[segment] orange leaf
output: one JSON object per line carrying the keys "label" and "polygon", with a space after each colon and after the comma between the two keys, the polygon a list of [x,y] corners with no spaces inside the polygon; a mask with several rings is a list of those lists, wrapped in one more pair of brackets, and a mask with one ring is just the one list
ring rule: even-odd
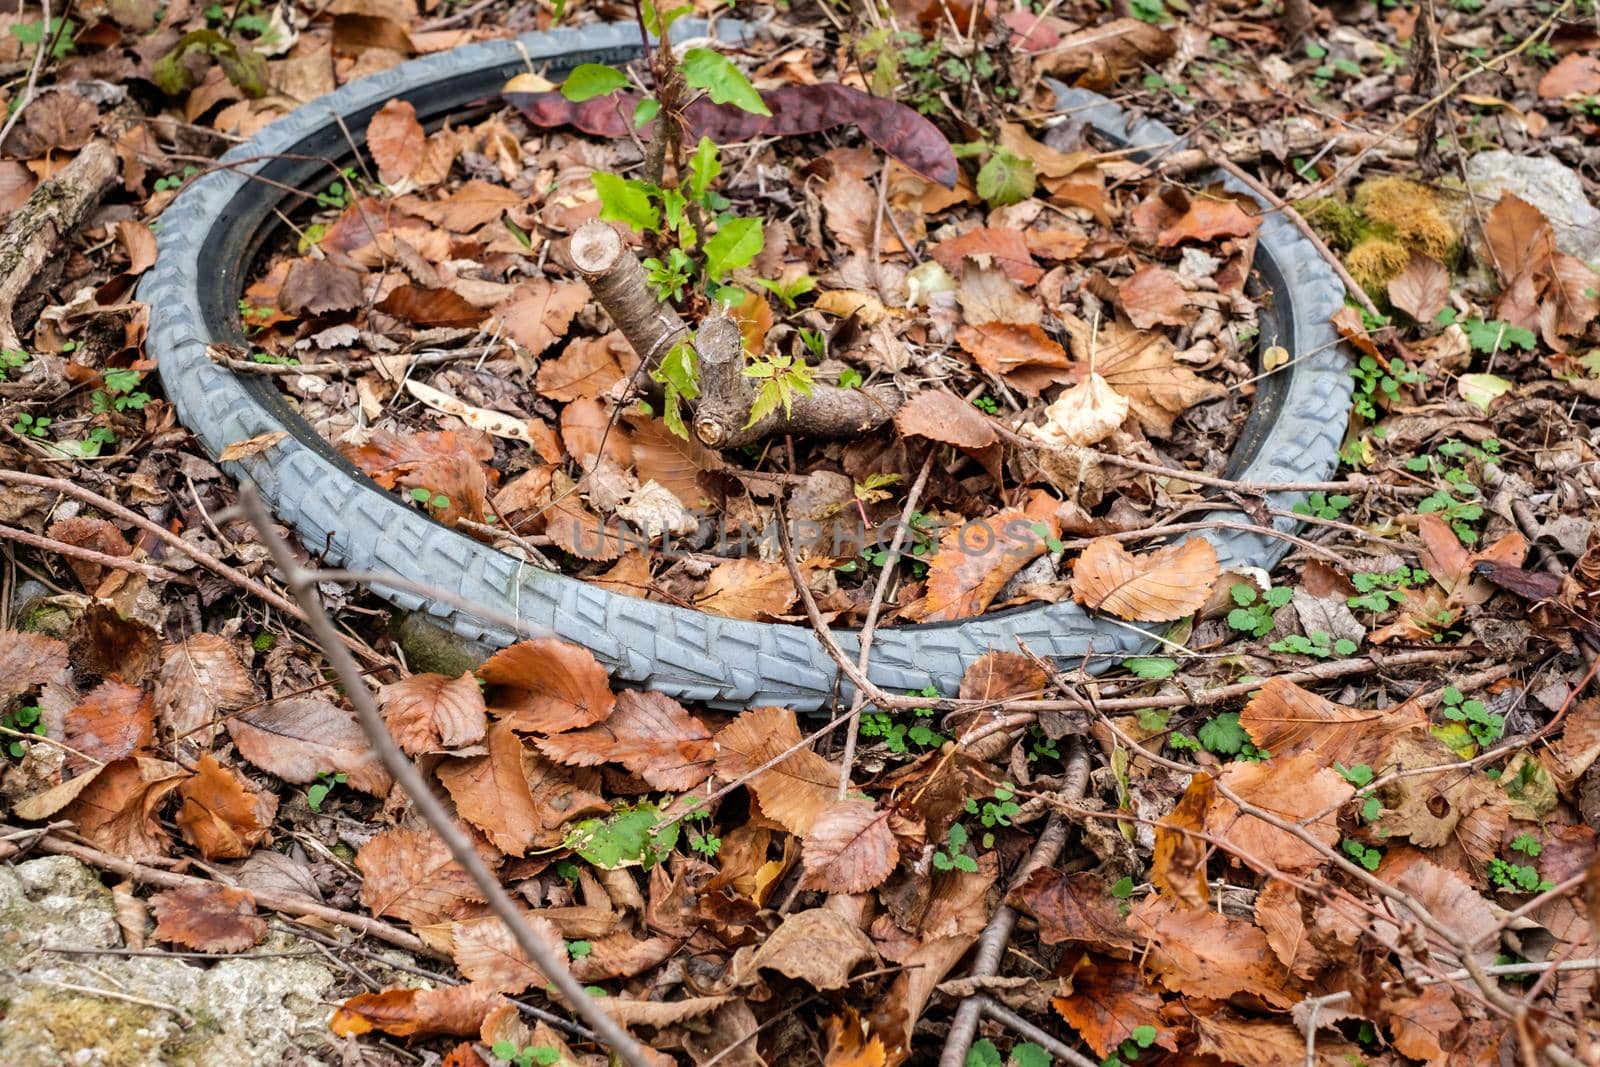
{"label": "orange leaf", "polygon": [[465,870],[454,861],[444,843],[433,833],[397,827],[371,838],[356,855],[355,866],[363,873],[360,900],[376,919],[389,915],[416,926],[453,918],[465,903],[483,899]]}
{"label": "orange leaf", "polygon": [[68,777],[78,775],[91,767],[146,752],[154,739],[154,710],[151,695],[142,688],[108,680],[85,695],[80,703],[66,713],[63,742],[74,751],[68,753],[65,766]]}
{"label": "orange leaf", "polygon": [[390,731],[403,749],[413,755],[455,749],[474,744],[483,738],[487,724],[484,698],[481,689],[469,671],[456,678],[430,673],[420,674],[379,687],[378,702]]}
{"label": "orange leaf", "polygon": [[1417,323],[1428,324],[1448,305],[1450,285],[1449,273],[1434,259],[1413,250],[1408,266],[1386,284],[1391,304],[1410,315]]}
{"label": "orange leaf", "polygon": [[16,696],[56,678],[66,671],[68,663],[67,645],[58,639],[39,633],[0,629],[0,703],[6,703]]}
{"label": "orange leaf", "polygon": [[696,607],[709,613],[750,621],[758,621],[782,614],[794,604],[798,596],[786,564],[745,557],[718,564],[710,573],[704,588],[694,601]]}
{"label": "orange leaf", "polygon": [[1171,621],[1194,613],[1206,603],[1220,571],[1214,547],[1204,538],[1192,537],[1181,544],[1134,557],[1116,541],[1105,536],[1090,543],[1073,567],[1072,586],[1075,599],[1091,610],[1102,610],[1131,621],[1148,622]]}
{"label": "orange leaf", "polygon": [[156,919],[155,938],[203,952],[224,953],[243,952],[264,940],[268,930],[267,922],[256,914],[254,898],[248,891],[214,883],[186,884],[177,889],[154,894],[149,900]]}
{"label": "orange leaf", "polygon": [[491,987],[475,983],[433,989],[391,988],[375,993],[364,993],[345,1001],[329,1022],[330,1029],[336,1036],[354,1036],[377,1030],[396,1036],[475,1036],[491,1010],[506,1002],[504,997]]}
{"label": "orange leaf", "polygon": [[[495,916],[490,915],[469,921],[453,923],[451,930],[452,956],[457,966],[469,980],[505,993],[521,993],[530,986],[544,987],[549,981],[543,972],[530,961],[505,923]],[[547,919],[523,911],[523,918],[536,937],[559,959],[566,956],[566,947],[560,931]]]}
{"label": "orange leaf", "polygon": [[1061,318],[1069,336],[1075,359],[1074,374],[1078,379],[1091,372],[1100,374],[1116,393],[1127,399],[1131,411],[1148,434],[1164,438],[1172,436],[1175,418],[1193,406],[1226,395],[1223,386],[1200,377],[1177,361],[1175,348],[1163,333],[1139,331],[1115,321],[1102,322],[1099,327],[1067,313]]}
{"label": "orange leaf", "polygon": [[1132,952],[1136,944],[1119,909],[1121,903],[1111,893],[1103,875],[1085,871],[1066,876],[1057,868],[1039,868],[1010,895],[1012,903],[1024,909],[1039,922],[1039,937],[1047,946],[1067,942],[1083,944],[1103,950],[1113,949]]}
{"label": "orange leaf", "polygon": [[[796,835],[805,836],[826,807],[835,799],[841,770],[809,748],[802,748],[754,777],[749,784],[765,813]],[[762,707],[746,711],[717,734],[716,774],[727,781],[743,776],[800,742],[802,737],[794,712],[786,708]]]}
{"label": "orange leaf", "polygon": [[179,789],[182,806],[175,819],[184,837],[198,848],[206,859],[243,859],[260,843],[271,826],[279,801],[274,793],[251,790],[240,776],[220,764],[211,754],[207,753],[199,761],[196,775],[183,783]]}
{"label": "orange leaf", "polygon": [[588,286],[578,282],[553,282],[541,277],[522,283],[507,303],[496,309],[496,313],[503,316],[506,333],[518,344],[536,357],[565,335],[574,316],[583,308],[589,297]]}
{"label": "orange leaf", "polygon": [[426,134],[416,115],[415,107],[409,102],[396,98],[388,101],[370,120],[367,132],[367,146],[379,169],[379,178],[386,184],[393,185],[411,175],[421,161],[426,145]]}
{"label": "orange leaf", "polygon": [[680,792],[694,788],[710,774],[716,750],[709,729],[675,700],[663,693],[626,690],[617,695],[615,710],[603,723],[538,740],[539,749],[557,762],[578,766],[593,766],[604,763],[620,763],[658,789]]}
{"label": "orange leaf", "polygon": [[1240,723],[1257,747],[1280,759],[1308,752],[1316,756],[1316,766],[1330,767],[1337,762],[1349,766],[1365,763],[1376,768],[1383,761],[1394,739],[1407,732],[1426,730],[1429,719],[1419,704],[1410,701],[1388,709],[1370,710],[1341,706],[1279,677],[1269,678],[1241,712]]}
{"label": "orange leaf", "polygon": [[595,399],[609,392],[617,382],[632,375],[638,366],[638,359],[620,331],[613,331],[602,337],[581,337],[572,339],[557,358],[544,360],[539,366],[536,377],[536,390],[541,396],[567,403],[579,399]]}
{"label": "orange leaf", "polygon": [[91,781],[62,812],[62,817],[76,822],[80,834],[100,849],[128,858],[142,860],[162,858],[171,841],[157,820],[156,813],[167,795],[179,786],[186,775],[178,765],[148,758],[118,760],[93,773]]}
{"label": "orange leaf", "polygon": [[[1325,846],[1332,847],[1339,841],[1338,812],[1354,794],[1354,787],[1331,768],[1320,767],[1316,756],[1306,753],[1286,759],[1275,753],[1270,765],[1259,762],[1233,762],[1224,769],[1221,781],[1243,801],[1298,827]],[[1265,864],[1290,873],[1311,871],[1325,862],[1322,854],[1297,836],[1241,810],[1220,793],[1213,801],[1205,822],[1208,834],[1239,852],[1231,859],[1259,868]]]}
{"label": "orange leaf", "polygon": [[1541,77],[1537,89],[1540,98],[1546,100],[1562,100],[1574,95],[1586,97],[1600,93],[1600,57],[1574,51],[1564,57]]}
{"label": "orange leaf", "polygon": [[525,199],[511,189],[474,178],[464,183],[444,200],[427,200],[416,196],[404,197],[396,203],[404,210],[455,233],[467,233],[499,218],[507,211],[522,205]]}
{"label": "orange leaf", "polygon": [[616,704],[605,670],[588,650],[555,638],[538,638],[518,643],[493,655],[479,670],[479,676],[492,687],[489,692],[491,710],[519,730],[552,733],[590,725],[608,718]]}
{"label": "orange leaf", "polygon": [[1158,894],[1147,897],[1134,906],[1127,918],[1129,930],[1150,939],[1149,966],[1167,988],[1183,994],[1222,1001],[1238,993],[1252,994],[1285,1011],[1301,997],[1290,988],[1291,978],[1270,947],[1262,930],[1248,921],[1231,918],[1208,908],[1187,908],[1168,897]]}
{"label": "orange leaf", "polygon": [[1214,795],[1215,780],[1208,774],[1200,773],[1192,776],[1185,792],[1172,811],[1157,824],[1150,873],[1152,883],[1160,890],[1187,907],[1196,908],[1205,906],[1209,893],[1205,864],[1210,846],[1199,836]]}
{"label": "orange leaf", "polygon": [[1190,293],[1183,286],[1177,274],[1170,270],[1153,264],[1144,264],[1117,287],[1117,298],[1132,324],[1138,329],[1149,329],[1159,325],[1186,326],[1197,316],[1197,309],[1191,305]]}
{"label": "orange leaf", "polygon": [[461,328],[476,326],[487,318],[487,312],[476,307],[454,291],[446,288],[433,288],[410,284],[403,284],[393,289],[376,306],[379,311],[419,326],[432,326]]}
{"label": "orange leaf", "polygon": [[898,847],[889,825],[891,810],[881,809],[871,800],[852,798],[836,802],[826,808],[814,822],[803,844],[802,860],[804,871],[803,888],[832,893],[863,893],[878,886],[892,874],[898,861]]}
{"label": "orange leaf", "polygon": [[[1052,1007],[1074,1027],[1098,1056],[1109,1057],[1123,1041],[1129,1039],[1141,1020],[1155,1019],[1161,1011],[1164,999],[1147,983],[1142,969],[1137,963],[1112,957],[1084,954],[1068,972],[1071,993],[1052,998]],[[1176,1037],[1169,1030],[1160,1030],[1156,1043],[1176,1051]]]}
{"label": "orange leaf", "polygon": [[1041,327],[1033,323],[986,322],[962,327],[956,334],[958,343],[983,369],[1003,378],[1011,385],[1030,396],[1037,396],[1046,385],[1067,380],[1071,375],[1071,363],[1061,345],[1048,336]]}
{"label": "orange leaf", "polygon": [[234,645],[218,635],[199,632],[166,649],[154,693],[158,717],[164,728],[176,739],[188,738],[205,744],[215,736],[217,712],[245,707],[256,699],[256,688]]}
{"label": "orange leaf", "polygon": [[1046,677],[1044,670],[1030,658],[1019,653],[991,651],[969,665],[963,675],[959,690],[960,699],[998,702],[1009,698],[1040,694],[1045,687]]}
{"label": "orange leaf", "polygon": [[720,454],[707,448],[692,434],[686,439],[673,434],[661,419],[629,419],[630,443],[635,472],[641,483],[654,481],[671,491],[688,508],[702,507],[708,499],[699,476],[704,472],[720,470],[726,465]]}
{"label": "orange leaf", "polygon": [[939,242],[930,249],[931,256],[953,274],[959,272],[963,259],[987,256],[1014,281],[1024,286],[1032,286],[1043,276],[1044,272],[1033,260],[1021,231],[1016,229],[979,228],[957,237]]}
{"label": "orange leaf", "polygon": [[500,719],[487,729],[487,755],[445,760],[437,769],[438,776],[449,792],[460,816],[481,830],[503,853],[520,857],[534,843],[542,827],[529,785],[528,763],[530,755],[509,722]]}
{"label": "orange leaf", "polygon": [[[1024,511],[1009,509],[988,518],[973,521],[952,529],[941,541],[938,552],[930,559],[927,592],[922,621],[948,621],[975,616],[982,613],[1010,578],[1047,549],[1047,540],[1035,528],[1038,524]],[[1054,537],[1057,531],[1053,519],[1043,523],[1047,536]]]}

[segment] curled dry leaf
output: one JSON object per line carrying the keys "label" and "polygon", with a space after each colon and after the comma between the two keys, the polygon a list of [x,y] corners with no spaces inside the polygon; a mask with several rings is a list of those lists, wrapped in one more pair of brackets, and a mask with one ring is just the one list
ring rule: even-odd
{"label": "curled dry leaf", "polygon": [[957,342],[983,369],[1004,379],[1010,385],[1030,396],[1038,396],[1045,386],[1070,379],[1071,363],[1064,349],[1035,323],[982,322],[961,327],[956,334]]}
{"label": "curled dry leaf", "polygon": [[675,700],[664,693],[630,690],[617,694],[615,710],[603,723],[538,740],[538,749],[557,762],[577,766],[593,766],[605,763],[619,763],[658,789],[681,792],[694,788],[710,774],[716,749],[709,729]]}
{"label": "curled dry leaf", "polygon": [[40,633],[11,630],[0,630],[0,703],[4,703],[31,689],[56,679],[65,673],[68,665],[68,647],[63,641]]}
{"label": "curled dry leaf", "polygon": [[[1194,1019],[1194,1029],[1199,1041],[1196,1051],[1208,1054],[1221,1062],[1256,1067],[1290,1063],[1303,1064],[1307,1062],[1307,1040],[1300,1030],[1286,1022],[1246,1019],[1226,1009]],[[1364,1057],[1361,1047],[1340,1037],[1325,1032],[1318,1036],[1314,1049],[1316,1067],[1343,1067]]]}
{"label": "curled dry leaf", "polygon": [[463,985],[427,989],[391,988],[374,993],[363,993],[344,1002],[329,1022],[330,1029],[337,1037],[355,1036],[376,1030],[401,1037],[452,1036],[476,1036],[490,1011],[507,1002],[504,996],[490,986],[470,982]]}
{"label": "curled dry leaf", "polygon": [[[168,794],[180,786],[186,775],[178,765],[150,758],[119,760],[79,778],[89,780],[71,803],[61,810],[61,816],[76,823],[79,833],[98,848],[126,858],[148,860],[165,857],[171,841],[157,819],[157,812]],[[16,811],[23,817],[29,817],[18,804]]]}
{"label": "curled dry leaf", "polygon": [[199,759],[195,776],[183,782],[178,791],[182,805],[175,818],[184,838],[197,847],[206,859],[235,859],[247,857],[267,834],[280,803],[275,793],[252,790],[236,772],[222,766],[209,752]]}
{"label": "curled dry leaf", "polygon": [[370,120],[367,132],[367,146],[378,166],[380,179],[386,184],[393,185],[410,176],[422,162],[427,140],[425,132],[417,118],[415,108],[410,102],[396,98],[388,101]]}
{"label": "curled dry leaf", "polygon": [[[524,954],[511,931],[498,916],[490,915],[451,925],[452,956],[457,966],[468,979],[504,993],[520,993],[532,986],[543,987],[550,981]],[[547,919],[525,912],[522,917],[534,934],[558,959],[566,956],[566,947],[560,931]]]}
{"label": "curled dry leaf", "polygon": [[1024,286],[1033,286],[1045,273],[1034,261],[1020,230],[1014,229],[978,228],[956,237],[939,242],[929,250],[934,259],[952,273],[959,273],[962,260],[969,257],[982,261],[986,259],[1002,269],[1013,281]]}
{"label": "curled dry leaf", "polygon": [[1018,571],[1047,550],[1049,540],[1059,533],[1054,518],[1035,519],[1023,510],[1009,509],[984,519],[975,520],[953,528],[941,540],[938,552],[930,559],[927,592],[921,621],[948,621],[980,615],[1004,586]]}
{"label": "curled dry leaf", "polygon": [[[52,523],[47,532],[51,538],[79,547],[118,557],[129,557],[132,553],[132,547],[116,526],[108,521],[83,517],[75,517]],[[112,571],[98,563],[69,557],[66,562],[81,586],[87,593],[94,595]]]}
{"label": "curled dry leaf", "polygon": [[852,798],[836,802],[825,809],[813,824],[803,843],[802,862],[805,873],[801,888],[833,893],[863,893],[878,886],[892,874],[898,861],[898,847],[889,825],[890,809],[881,809],[871,800]]}
{"label": "curled dry leaf", "polygon": [[487,726],[486,707],[482,691],[470,671],[455,678],[433,673],[419,674],[379,687],[378,704],[391,733],[406,752],[412,755],[462,748],[482,740]]}
{"label": "curled dry leaf", "polygon": [[1036,696],[1042,693],[1046,684],[1045,671],[1031,658],[1023,654],[996,650],[987,653],[969,665],[964,673],[960,684],[959,695],[961,699],[997,702],[1020,696]]}
{"label": "curled dry leaf", "polygon": [[345,773],[350,787],[381,797],[393,782],[369,744],[353,712],[315,694],[286,698],[229,718],[227,729],[241,755],[254,765],[292,783],[305,784],[328,772]]}
{"label": "curled dry leaf", "polygon": [[1226,395],[1223,385],[1202,378],[1177,362],[1176,349],[1164,333],[1139,331],[1114,321],[1100,323],[1098,331],[1092,324],[1069,314],[1063,316],[1079,373],[1098,372],[1117,393],[1127,399],[1131,412],[1148,434],[1165,439],[1172,435],[1175,419],[1194,405]]}
{"label": "curled dry leaf", "polygon": [[210,742],[217,728],[212,725],[219,713],[244,707],[256,700],[256,690],[249,673],[232,644],[218,634],[198,633],[166,648],[155,686],[155,703],[158,720],[171,736],[180,740],[188,738],[202,744]]}
{"label": "curled dry leaf", "polygon": [[1301,997],[1292,987],[1292,979],[1271,948],[1262,929],[1247,921],[1231,918],[1209,908],[1187,908],[1160,894],[1146,897],[1132,908],[1126,921],[1133,934],[1150,939],[1149,967],[1167,988],[1191,996],[1223,1000],[1240,993],[1252,994],[1279,1008],[1288,1009]]}
{"label": "curled dry leaf", "polygon": [[783,614],[799,597],[785,563],[745,557],[718,564],[711,572],[704,588],[694,601],[696,607],[713,614],[750,621],[759,621]]}
{"label": "curled dry leaf", "polygon": [[122,617],[115,608],[106,603],[97,601],[89,606],[73,624],[68,640],[68,656],[79,683],[84,684],[91,679],[107,678],[133,685],[142,684],[156,669],[160,662],[161,639],[152,627],[137,619]]}
{"label": "curled dry leaf", "polygon": [[[802,748],[754,777],[749,784],[761,804],[762,810],[792,833],[804,837],[836,795],[841,770],[809,748]],[[744,776],[800,742],[802,736],[793,710],[776,707],[759,707],[743,713],[715,736],[718,753],[714,767],[719,777],[728,781]]]}
{"label": "curled dry leaf", "polygon": [[488,728],[487,739],[488,754],[447,760],[438,767],[437,774],[449,792],[459,815],[477,827],[505,854],[521,857],[534,842],[542,828],[530,789],[528,767],[531,756],[509,722],[498,721]]}
{"label": "curled dry leaf", "polygon": [[1315,755],[1317,767],[1329,767],[1338,762],[1350,768],[1363,763],[1379,768],[1398,736],[1427,729],[1429,719],[1419,702],[1410,701],[1386,710],[1358,709],[1337,704],[1279,677],[1268,678],[1241,713],[1240,722],[1258,748],[1272,753],[1275,758],[1288,758],[1304,753]]}
{"label": "curled dry leaf", "polygon": [[265,453],[288,437],[287,431],[270,431],[227,444],[218,455],[219,462],[234,462]]}
{"label": "curled dry leaf", "polygon": [[1211,846],[1200,836],[1215,792],[1215,780],[1207,773],[1193,775],[1183,795],[1170,813],[1161,819],[1156,828],[1150,874],[1152,884],[1175,901],[1190,908],[1204,908],[1209,898],[1209,886],[1206,874],[1206,862]]}
{"label": "curled dry leaf", "polygon": [[1144,264],[1118,286],[1117,298],[1132,325],[1144,331],[1160,325],[1183,327],[1193,321],[1198,312],[1191,304],[1191,295],[1174,271],[1152,264]]}
{"label": "curled dry leaf", "polygon": [[491,711],[518,730],[552,734],[604,721],[616,706],[605,670],[587,649],[555,638],[537,638],[517,643],[495,654],[478,670],[479,677],[490,686],[488,695]]}
{"label": "curled dry leaf", "polygon": [[1056,400],[1045,409],[1045,422],[1037,426],[1029,425],[1024,429],[1027,434],[1048,447],[1060,448],[1066,445],[1088,446],[1098,443],[1118,430],[1130,412],[1130,402],[1113,388],[1100,373],[1091,372],[1077,384],[1063,391]]}
{"label": "curled dry leaf", "polygon": [[156,919],[155,937],[159,940],[180,945],[200,952],[219,953],[242,952],[264,941],[268,928],[266,921],[256,914],[254,895],[245,890],[215,883],[191,884],[155,894],[149,900]]}
{"label": "curled dry leaf", "polygon": [[[1144,1020],[1157,1018],[1163,1007],[1163,998],[1150,987],[1138,962],[1085,953],[1069,971],[1070,993],[1052,998],[1051,1003],[1057,1012],[1078,1031],[1088,1045],[1101,1057],[1110,1057]],[[1176,1036],[1169,1030],[1160,1030],[1156,1043],[1175,1052],[1177,1045]]]}
{"label": "curled dry leaf", "polygon": [[733,967],[736,975],[751,975],[760,968],[773,969],[822,991],[840,989],[849,984],[850,973],[861,961],[877,959],[877,953],[867,936],[838,912],[828,908],[815,908],[789,915],[750,956],[744,967],[736,957]]}
{"label": "curled dry leaf", "polygon": [[355,864],[363,876],[360,900],[375,918],[390,916],[417,926],[454,918],[463,905],[483,899],[465,870],[453,860],[446,845],[432,832],[398,828],[374,836],[356,855]]}
{"label": "curled dry leaf", "polygon": [[1170,621],[1191,615],[1205,604],[1220,571],[1215,550],[1205,538],[1193,537],[1182,543],[1140,556],[1131,555],[1113,538],[1098,538],[1085,549],[1073,566],[1072,587],[1075,599],[1089,609],[1103,611],[1131,621],[1148,622]]}
{"label": "curled dry leaf", "polygon": [[[476,326],[486,318],[487,312],[479,308],[451,289],[433,288],[411,284],[404,284],[394,288],[375,306],[378,311],[418,326],[463,328]],[[406,379],[408,385],[412,383],[412,379]]]}

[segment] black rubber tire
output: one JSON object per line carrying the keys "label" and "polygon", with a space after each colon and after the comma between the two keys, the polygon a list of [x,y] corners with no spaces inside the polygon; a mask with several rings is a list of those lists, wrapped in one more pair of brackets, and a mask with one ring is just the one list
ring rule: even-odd
{"label": "black rubber tire", "polygon": [[[323,159],[350,161],[345,132],[360,139],[373,112],[392,97],[410,100],[426,124],[493,97],[506,78],[530,65],[556,76],[582,62],[626,62],[638,55],[637,29],[623,24],[556,31],[464,47],[397,66],[305,105],[229,153],[221,166],[191,183],[163,214],[158,261],[139,289],[151,309],[148,345],[179,416],[214,457],[229,444],[281,429],[289,435],[265,453],[223,465],[230,474],[253,482],[281,519],[296,529],[307,546],[352,569],[386,572],[445,589],[592,650],[618,680],[717,705],[781,704],[810,711],[851,690],[809,628],[737,621],[616,594],[573,578],[543,572],[437,523],[366,479],[293,412],[269,377],[233,374],[207,358],[209,341],[243,342],[236,308],[252,259],[274,228],[273,210],[291,196],[285,189],[322,189],[332,178]],[[1342,304],[1343,288],[1315,249],[1280,213],[1265,213],[1255,260],[1265,292],[1260,343],[1281,345],[1296,359],[1287,370],[1263,380],[1232,464],[1231,475],[1258,484],[1326,479],[1335,469],[1352,387],[1347,358],[1329,320]],[[1037,653],[1098,669],[1153,648],[1153,638],[1135,628],[1096,620],[1070,602],[1002,611],[962,622],[879,629],[869,675],[887,690],[956,689],[965,666],[989,649],[1015,650],[1019,640]],[[1064,107],[1114,142],[1169,148],[1176,135],[1157,122],[1133,119],[1094,93],[1057,86]],[[373,590],[403,609],[419,610],[466,638],[504,646],[517,637],[451,606],[381,586]],[[1219,529],[1208,534],[1224,567],[1273,567],[1287,544],[1264,534]],[[720,21],[716,31],[723,41],[740,37],[742,26]],[[853,656],[857,637],[840,630],[839,641]],[[1273,501],[1286,509],[1300,496],[1284,492]],[[679,25],[684,36],[706,33],[704,25]]]}

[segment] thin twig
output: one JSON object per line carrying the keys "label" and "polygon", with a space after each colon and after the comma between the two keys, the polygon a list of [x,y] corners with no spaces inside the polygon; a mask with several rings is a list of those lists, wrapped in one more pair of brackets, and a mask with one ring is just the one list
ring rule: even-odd
{"label": "thin twig", "polygon": [[333,671],[338,675],[370,745],[421,816],[482,893],[491,911],[504,923],[527,960],[539,968],[569,1006],[579,1013],[613,1054],[633,1067],[649,1067],[650,1061],[641,1047],[584,989],[550,947],[539,939],[468,837],[457,826],[416,767],[395,742],[353,657],[343,643],[316,594],[317,573],[300,566],[284,541],[273,528],[271,518],[258,494],[247,484],[241,487],[240,503],[302,610]]}
{"label": "thin twig", "polygon": [[50,32],[51,14],[50,0],[41,0],[42,14],[42,21],[39,40],[25,86],[21,97],[0,129],[0,144],[2,144],[34,99],[38,80],[42,70],[47,53],[54,43],[54,35]]}
{"label": "thin twig", "polygon": [[[877,622],[890,580],[898,562],[906,532],[926,484],[933,462],[934,452],[930,450],[908,494],[886,558],[883,562],[874,593],[859,638],[858,667],[864,675],[868,672],[871,649]],[[838,796],[842,801],[848,793],[858,740],[860,712],[865,703],[864,693],[858,690],[853,700],[842,757]]]}

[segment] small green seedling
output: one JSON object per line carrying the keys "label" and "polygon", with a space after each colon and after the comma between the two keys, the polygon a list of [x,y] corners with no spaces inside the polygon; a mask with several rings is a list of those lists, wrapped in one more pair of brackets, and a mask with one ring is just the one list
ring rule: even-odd
{"label": "small green seedling", "polygon": [[1353,860],[1369,871],[1375,871],[1381,863],[1383,856],[1381,850],[1353,839],[1345,839],[1342,844],[1342,850]]}
{"label": "small green seedling", "polygon": [[1231,585],[1230,594],[1236,606],[1227,616],[1227,624],[1235,630],[1257,637],[1264,636],[1272,631],[1276,612],[1292,600],[1293,590],[1286,587],[1271,587],[1263,593],[1250,583],[1242,582]]}
{"label": "small green seedling", "polygon": [[501,1041],[495,1043],[490,1050],[495,1057],[517,1067],[547,1067],[558,1062],[561,1058],[560,1050],[550,1046],[532,1046],[520,1047],[509,1041]]}
{"label": "small green seedling", "polygon": [[[47,732],[42,717],[42,709],[36,705],[23,705],[0,716],[0,726],[6,730],[24,734],[43,735]],[[26,752],[26,746],[23,740],[15,738],[10,733],[3,735],[10,739],[7,744],[7,751],[11,757],[20,759]]]}
{"label": "small green seedling", "polygon": [[1441,714],[1448,720],[1463,724],[1480,746],[1490,746],[1500,739],[1504,731],[1504,716],[1489,713],[1484,703],[1476,699],[1467,699],[1455,686],[1447,686],[1441,696]]}
{"label": "small green seedling", "polygon": [[1353,655],[1358,649],[1358,644],[1350,639],[1342,638],[1335,640],[1325,632],[1317,631],[1308,636],[1290,635],[1279,641],[1271,643],[1268,647],[1273,651],[1314,657],[1320,659],[1328,659],[1335,655],[1346,657]]}
{"label": "small green seedling", "polygon": [[958,870],[970,873],[976,873],[978,869],[976,860],[965,851],[969,838],[967,830],[959,823],[953,823],[947,832],[946,848],[934,851],[931,862],[934,869],[942,871]]}
{"label": "small green seedling", "polygon": [[349,776],[344,772],[322,772],[317,779],[307,790],[307,804],[311,811],[318,813],[322,812],[322,806],[333,789],[347,782]]}
{"label": "small green seedling", "polygon": [[38,416],[25,412],[20,412],[17,417],[11,429],[20,436],[38,438],[43,438],[47,436],[48,428],[52,423],[52,419],[46,416]]}

